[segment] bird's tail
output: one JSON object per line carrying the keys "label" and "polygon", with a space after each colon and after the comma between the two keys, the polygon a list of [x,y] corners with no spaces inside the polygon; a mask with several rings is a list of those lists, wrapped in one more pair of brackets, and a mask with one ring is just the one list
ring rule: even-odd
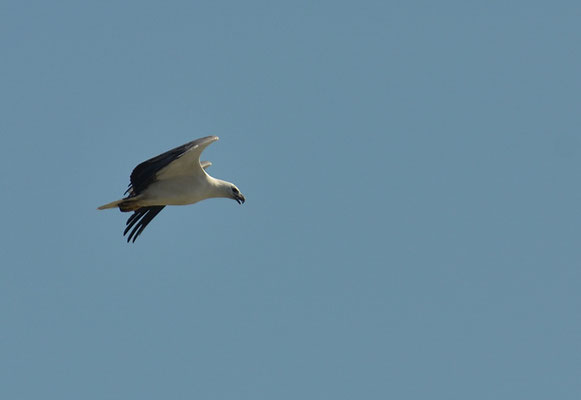
{"label": "bird's tail", "polygon": [[124,212],[133,211],[141,207],[137,202],[135,198],[125,198],[123,199],[117,200],[98,207],[98,210],[102,210],[114,208],[119,207],[120,211]]}
{"label": "bird's tail", "polygon": [[125,199],[120,199],[106,204],[99,207],[98,206],[98,210],[101,210],[114,208],[119,206],[124,200]]}

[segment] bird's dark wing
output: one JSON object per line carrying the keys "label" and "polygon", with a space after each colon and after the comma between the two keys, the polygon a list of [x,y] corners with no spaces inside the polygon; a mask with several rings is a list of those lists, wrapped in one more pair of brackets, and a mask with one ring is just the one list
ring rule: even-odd
{"label": "bird's dark wing", "polygon": [[133,213],[128,219],[126,223],[126,227],[123,234],[125,236],[131,229],[131,232],[127,238],[127,242],[131,241],[135,242],[136,238],[140,235],[147,225],[162,211],[165,206],[153,206],[149,207],[144,207],[140,208]]}
{"label": "bird's dark wing", "polygon": [[[164,153],[150,159],[139,164],[133,171],[130,178],[131,183],[129,188],[126,193],[129,192],[131,197],[139,194],[156,180],[158,172],[166,167],[171,163],[190,151],[195,151],[194,157],[199,163],[199,155],[204,148],[209,144],[219,139],[214,136],[210,136],[201,138],[177,147]],[[193,169],[196,164],[192,164]]]}

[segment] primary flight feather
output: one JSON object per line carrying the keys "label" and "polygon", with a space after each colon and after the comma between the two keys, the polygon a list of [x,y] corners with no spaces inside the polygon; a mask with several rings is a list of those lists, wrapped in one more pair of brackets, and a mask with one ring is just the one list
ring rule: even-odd
{"label": "primary flight feather", "polygon": [[118,207],[122,212],[134,211],[127,221],[124,235],[130,232],[126,242],[135,241],[149,223],[168,205],[182,205],[193,204],[205,199],[221,197],[234,199],[240,204],[244,203],[245,198],[234,184],[214,178],[207,174],[205,169],[212,164],[208,161],[200,161],[200,156],[203,150],[210,144],[218,140],[218,136],[207,136],[182,145],[141,163],[131,173],[129,189],[125,192],[129,196],[98,207],[99,210]]}

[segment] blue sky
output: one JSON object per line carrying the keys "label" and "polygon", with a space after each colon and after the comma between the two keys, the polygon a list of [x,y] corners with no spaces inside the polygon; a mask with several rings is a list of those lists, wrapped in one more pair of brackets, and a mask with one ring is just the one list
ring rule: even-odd
{"label": "blue sky", "polygon": [[[548,399],[581,398],[580,190],[581,5],[577,2],[256,2],[4,2],[0,6],[0,110],[3,225],[0,250],[0,397],[10,399],[298,399]],[[209,174],[236,183],[248,200],[241,206],[225,198],[164,210],[131,246],[121,236],[127,215],[95,207],[121,197],[135,164],[171,148],[207,134],[221,136],[203,155],[214,163]]]}

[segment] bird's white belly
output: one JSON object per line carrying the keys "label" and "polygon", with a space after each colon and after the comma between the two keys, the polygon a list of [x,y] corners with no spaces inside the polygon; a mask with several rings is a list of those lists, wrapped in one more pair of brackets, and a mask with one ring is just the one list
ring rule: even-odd
{"label": "bird's white belly", "polygon": [[191,177],[177,177],[167,180],[159,181],[152,184],[143,192],[143,196],[140,202],[145,205],[182,205],[193,204],[209,197],[207,195],[206,185],[202,182],[197,181]]}

